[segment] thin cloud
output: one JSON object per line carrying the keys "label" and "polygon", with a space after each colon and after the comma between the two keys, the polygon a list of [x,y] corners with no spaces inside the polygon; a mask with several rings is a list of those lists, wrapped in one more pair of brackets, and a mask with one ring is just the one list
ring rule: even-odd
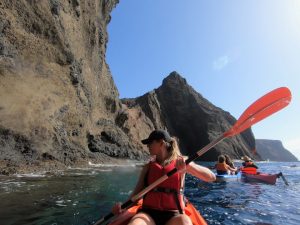
{"label": "thin cloud", "polygon": [[229,55],[225,55],[223,56],[222,56],[217,59],[213,62],[213,69],[217,71],[219,71],[225,68],[228,64],[232,62],[231,57],[230,59]]}

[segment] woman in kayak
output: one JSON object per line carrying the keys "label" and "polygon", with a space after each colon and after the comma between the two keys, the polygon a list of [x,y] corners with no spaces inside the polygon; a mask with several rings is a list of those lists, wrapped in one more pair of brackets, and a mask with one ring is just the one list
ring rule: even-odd
{"label": "woman in kayak", "polygon": [[[186,166],[184,159],[179,150],[176,139],[170,136],[166,130],[154,130],[147,139],[142,140],[142,143],[148,146],[150,154],[154,159],[143,167],[137,184],[130,198],[135,195],[162,176],[166,174],[176,167],[179,172],[171,176],[144,196],[143,203],[141,210],[130,220],[129,225],[192,225],[190,218],[184,214],[184,208],[185,206],[183,194],[184,180],[186,172],[207,182],[215,181],[216,178],[213,172],[206,168],[192,162]],[[117,203],[111,211],[115,214],[121,214],[121,204]]]}
{"label": "woman in kayak", "polygon": [[233,168],[226,164],[226,159],[224,155],[220,155],[218,158],[218,162],[215,166],[214,168],[216,169],[218,175],[225,175],[233,173],[238,169]]}
{"label": "woman in kayak", "polygon": [[245,156],[241,158],[245,161],[242,163],[242,166],[245,168],[252,167],[258,169],[258,166],[254,164],[254,163],[251,159],[250,157],[246,156]]}
{"label": "woman in kayak", "polygon": [[252,161],[250,157],[246,156],[245,156],[241,158],[245,161],[242,163],[242,167],[239,169],[244,173],[253,174],[257,174],[260,172],[257,172],[258,166],[255,165],[253,161]]}
{"label": "woman in kayak", "polygon": [[234,173],[233,171],[231,171],[231,174],[237,174],[238,171],[229,155],[225,154],[224,155],[225,159],[225,163],[233,169],[235,169]]}

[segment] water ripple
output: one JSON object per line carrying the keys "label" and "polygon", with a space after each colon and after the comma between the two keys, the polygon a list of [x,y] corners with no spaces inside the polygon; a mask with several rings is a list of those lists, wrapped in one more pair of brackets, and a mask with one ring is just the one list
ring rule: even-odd
{"label": "water ripple", "polygon": [[[118,201],[124,202],[132,191],[137,180],[140,168],[135,166],[109,167],[104,168],[97,165],[89,169],[71,169],[56,175],[9,177],[0,177],[0,224],[11,225],[15,224],[62,225],[66,224],[79,225],[90,225],[101,216],[106,215],[110,210],[113,204]],[[277,172],[279,168],[284,174],[290,185],[286,186],[281,179],[274,185],[247,183],[236,181],[213,183],[206,183],[188,175],[186,181],[185,195],[193,203],[210,225],[277,225],[281,224],[290,225],[300,225],[300,162],[295,163],[259,163],[259,167],[266,172]]]}

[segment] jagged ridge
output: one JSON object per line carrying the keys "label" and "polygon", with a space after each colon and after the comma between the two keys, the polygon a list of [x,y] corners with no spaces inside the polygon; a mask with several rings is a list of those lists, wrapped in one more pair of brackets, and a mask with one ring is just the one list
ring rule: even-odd
{"label": "jagged ridge", "polygon": [[[167,76],[163,81],[160,87],[140,97],[133,99],[122,99],[123,103],[127,105],[131,110],[140,108],[147,118],[149,118],[153,125],[150,127],[168,129],[170,133],[180,139],[180,145],[183,153],[189,155],[203,147],[227,130],[235,123],[236,119],[227,112],[215,106],[198,93],[188,84],[184,78],[174,71]],[[208,160],[212,161],[217,160],[217,154],[226,153],[235,158],[239,158],[246,154],[259,159],[259,156],[253,156],[251,151],[255,149],[255,140],[251,128],[246,131],[240,136],[226,140],[204,155],[200,160]]]}

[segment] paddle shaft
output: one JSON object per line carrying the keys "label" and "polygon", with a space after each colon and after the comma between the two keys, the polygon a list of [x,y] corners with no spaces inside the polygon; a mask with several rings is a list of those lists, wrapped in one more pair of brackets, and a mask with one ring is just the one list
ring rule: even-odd
{"label": "paddle shaft", "polygon": [[280,176],[283,180],[286,186],[287,185],[288,186],[289,185],[288,182],[284,176],[282,172],[281,171],[278,175],[279,178]]}

